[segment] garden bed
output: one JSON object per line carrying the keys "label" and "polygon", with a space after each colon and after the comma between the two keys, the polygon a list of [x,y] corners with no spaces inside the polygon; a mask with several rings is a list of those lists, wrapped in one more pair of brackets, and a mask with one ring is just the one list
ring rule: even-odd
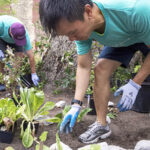
{"label": "garden bed", "polygon": [[[117,145],[127,149],[133,149],[138,141],[144,139],[150,139],[150,118],[149,114],[145,113],[138,113],[133,111],[130,111],[126,112],[118,113],[118,115],[116,119],[112,120],[111,127],[112,133],[110,137],[105,140],[100,140],[99,142],[105,141],[109,144]],[[84,144],[79,142],[77,138],[82,133],[86,130],[87,126],[94,122],[96,117],[96,116],[87,115],[82,119],[84,120],[77,124],[76,125],[72,133],[68,135],[64,135],[64,134],[60,135],[60,140],[71,147],[73,150],[77,150],[77,148],[86,145]],[[41,126],[38,131],[37,136],[41,134],[43,130],[44,131],[48,131],[48,137],[45,143],[45,145],[49,146],[52,144],[56,142],[56,136],[57,128],[56,124],[52,124],[54,125],[45,126]],[[70,105],[70,99],[72,99],[73,95],[73,93],[68,93],[68,91],[65,93],[55,96],[53,96],[50,92],[49,88],[47,88],[43,91],[45,92],[46,100],[51,100],[49,101],[57,102],[61,100],[66,100],[68,105],[69,103]],[[12,146],[15,150],[26,150],[23,146],[21,140],[19,139],[20,131],[20,127],[18,124],[15,136],[11,144],[0,143],[0,150],[4,150],[3,149],[8,146]],[[51,116],[53,116],[58,113],[62,109],[56,108],[51,112],[50,111]],[[4,97],[6,94],[6,92],[0,92],[0,97]],[[112,101],[116,104],[118,100],[112,97],[111,100]],[[31,150],[35,150],[35,145],[28,149]],[[84,101],[84,105],[82,106],[87,106],[86,99]]]}

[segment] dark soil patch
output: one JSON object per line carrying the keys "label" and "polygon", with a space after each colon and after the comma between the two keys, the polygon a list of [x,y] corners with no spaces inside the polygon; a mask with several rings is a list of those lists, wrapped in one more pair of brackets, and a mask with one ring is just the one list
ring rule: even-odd
{"label": "dark soil patch", "polygon": [[[115,145],[128,149],[133,149],[138,141],[141,140],[146,139],[150,139],[150,115],[147,113],[138,113],[133,111],[130,111],[126,112],[119,113],[121,112],[119,112],[116,118],[117,119],[111,120],[111,127],[112,133],[110,137],[104,140],[100,140],[99,142],[103,142],[104,141],[108,143],[108,144]],[[70,146],[73,150],[77,150],[77,148],[86,145],[78,141],[78,136],[86,130],[88,126],[94,122],[96,118],[96,116],[88,115],[84,117],[82,121],[75,126],[72,133],[67,135],[65,134],[61,134],[60,137],[61,141]],[[48,137],[45,143],[48,147],[49,146],[56,142],[56,139],[57,125],[55,124],[52,125],[39,127],[39,129],[37,135],[38,137],[42,132],[43,131],[48,131]],[[69,105],[71,100],[73,96],[72,92],[69,93],[68,91],[56,96],[50,94],[50,90],[48,88],[44,90],[45,92],[46,100],[49,101],[57,102],[61,100],[65,100]],[[12,143],[8,144],[0,143],[0,150],[4,150],[3,149],[8,146],[11,146],[15,148],[15,150],[25,150],[25,149],[22,145],[20,138],[19,140],[20,131],[20,127],[19,124]],[[50,116],[53,116],[62,110],[58,108],[55,108],[51,113],[50,111]],[[118,100],[113,97],[112,96],[110,100],[117,104]],[[5,96],[7,92],[0,92],[0,97],[5,97]],[[35,150],[35,145],[34,145],[28,150]],[[84,105],[82,106],[86,107],[87,103],[86,99],[84,101]]]}

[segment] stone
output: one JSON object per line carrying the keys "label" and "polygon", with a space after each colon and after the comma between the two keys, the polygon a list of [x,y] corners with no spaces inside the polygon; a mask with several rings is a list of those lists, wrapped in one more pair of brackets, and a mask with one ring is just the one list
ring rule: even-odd
{"label": "stone", "polygon": [[[63,150],[72,150],[70,147],[62,142],[60,142]],[[57,144],[58,143],[55,143],[50,146],[50,150],[59,150]]]}
{"label": "stone", "polygon": [[138,142],[137,143],[135,147],[134,150],[150,150],[150,140],[142,140]]}

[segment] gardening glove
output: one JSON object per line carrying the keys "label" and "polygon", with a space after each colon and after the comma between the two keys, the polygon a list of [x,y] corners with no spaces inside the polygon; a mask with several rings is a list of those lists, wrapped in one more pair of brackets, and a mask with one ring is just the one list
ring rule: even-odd
{"label": "gardening glove", "polygon": [[122,96],[119,102],[118,103],[117,107],[118,107],[121,112],[126,111],[131,109],[134,103],[139,90],[140,90],[141,86],[136,83],[132,80],[130,79],[128,83],[118,89],[114,94],[114,96],[118,96],[118,95],[122,94]]}
{"label": "gardening glove", "polygon": [[72,105],[71,109],[69,111],[65,116],[60,126],[60,133],[66,132],[64,133],[68,134],[70,132],[72,132],[72,128],[74,127],[76,120],[80,112],[81,106],[77,105]]}
{"label": "gardening glove", "polygon": [[0,50],[0,60],[2,61],[4,58],[4,54],[2,50]]}
{"label": "gardening glove", "polygon": [[36,73],[32,73],[31,76],[33,82],[35,86],[38,86],[39,78]]}

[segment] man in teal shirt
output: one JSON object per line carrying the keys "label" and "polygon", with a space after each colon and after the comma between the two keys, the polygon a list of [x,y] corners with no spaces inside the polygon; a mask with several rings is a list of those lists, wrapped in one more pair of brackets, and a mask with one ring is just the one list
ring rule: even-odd
{"label": "man in teal shirt", "polygon": [[66,35],[71,41],[75,41],[77,46],[78,60],[76,79],[76,86],[75,95],[71,103],[72,105],[71,109],[65,116],[60,126],[60,132],[64,132],[68,133],[72,131],[81,108],[83,99],[88,86],[92,61],[91,48],[92,40],[96,40],[105,46],[104,47],[95,66],[94,100],[97,114],[97,120],[89,127],[87,131],[79,136],[79,141],[86,143],[93,143],[108,136],[112,133],[106,120],[107,109],[110,93],[110,82],[109,80],[113,72],[121,65],[126,67],[137,50],[141,50],[146,57],[144,62],[141,68],[135,77],[132,79],[125,85],[120,88],[115,92],[115,96],[122,94],[120,101],[118,103],[118,107],[120,111],[126,111],[131,109],[134,103],[139,90],[141,88],[141,84],[150,73],[150,4],[149,0],[73,0],[61,0],[57,1],[41,0],[40,5],[40,16],[41,22],[45,30],[48,31],[53,35]]}
{"label": "man in teal shirt", "polygon": [[[27,55],[29,59],[31,71],[31,77],[33,82],[35,86],[37,86],[39,81],[39,78],[36,73],[34,55],[32,49],[32,48],[28,33],[26,29],[22,23],[16,18],[11,16],[3,15],[1,16],[0,17],[0,57],[1,61],[3,60],[5,52],[6,52],[7,46],[9,46],[14,49],[15,56],[23,58],[24,57],[24,53],[27,54]],[[4,85],[0,85],[0,90],[6,89]],[[3,72],[3,69],[1,64],[1,72]]]}

